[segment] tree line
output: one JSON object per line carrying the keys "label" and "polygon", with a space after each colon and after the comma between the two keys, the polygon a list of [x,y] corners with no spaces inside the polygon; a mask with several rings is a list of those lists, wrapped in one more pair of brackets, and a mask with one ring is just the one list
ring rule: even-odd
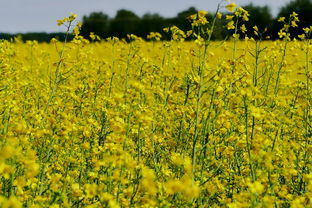
{"label": "tree line", "polygon": [[[131,11],[123,9],[119,10],[113,18],[102,12],[94,12],[82,18],[82,22],[81,35],[88,39],[90,38],[90,32],[91,32],[103,39],[110,37],[126,38],[126,34],[133,34],[145,38],[151,32],[158,32],[163,35],[163,39],[170,39],[163,31],[163,28],[172,26],[174,25],[186,32],[192,28],[191,23],[188,19],[189,16],[198,12],[197,8],[191,7],[190,8],[177,14],[175,17],[169,18],[163,17],[156,13],[147,13],[140,17]],[[292,33],[294,37],[302,33],[302,28],[311,26],[312,22],[312,0],[293,0],[279,10],[277,17],[273,17],[270,8],[267,6],[257,6],[250,4],[242,7],[250,13],[249,20],[246,24],[247,32],[244,34],[250,37],[255,36],[252,28],[256,25],[264,36],[270,39],[278,39],[278,32],[282,26],[283,23],[277,21],[278,18],[282,16],[286,18],[295,11],[299,16],[300,21],[297,28],[292,28],[290,32]],[[36,40],[40,42],[49,42],[54,36],[61,41],[64,40],[64,33],[37,33],[15,34],[8,34],[0,33],[0,39],[10,39],[16,35],[20,35],[24,41],[27,40]],[[217,21],[216,25],[216,29],[212,38],[215,40],[221,40],[225,39],[231,35],[231,31],[228,31],[226,27],[227,19],[224,17]],[[214,14],[210,13],[207,15],[208,20],[212,20]]]}

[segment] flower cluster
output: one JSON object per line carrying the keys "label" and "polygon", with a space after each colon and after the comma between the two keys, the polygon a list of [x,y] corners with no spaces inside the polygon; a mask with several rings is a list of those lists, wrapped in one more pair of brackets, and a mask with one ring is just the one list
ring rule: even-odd
{"label": "flower cluster", "polygon": [[[280,35],[285,41],[266,41],[249,39],[214,42],[210,40],[215,22],[223,16],[217,11],[214,19],[207,21],[207,12],[202,11],[190,17],[194,29],[186,34],[176,26],[164,29],[173,37],[168,41],[159,41],[162,35],[152,32],[148,38],[155,41],[146,41],[134,35],[128,35],[129,42],[112,37],[103,41],[91,32],[90,38],[99,42],[88,41],[79,36],[79,25],[74,31],[75,37],[72,42],[60,42],[54,39],[49,43],[0,41],[0,207],[88,207],[240,207],[312,207],[311,140],[312,136],[311,39],[311,27],[305,28],[300,41],[290,39],[288,28],[297,26],[298,16],[294,12],[287,23],[285,17],[279,20],[285,23]],[[247,27],[239,26],[238,21],[248,21],[248,12],[232,3],[225,7],[232,13],[224,18],[229,20],[228,28],[245,31]],[[73,13],[70,17],[58,21],[59,25],[73,22],[76,17]],[[183,41],[191,34],[195,35],[196,41]],[[258,27],[253,30],[258,33]]]}

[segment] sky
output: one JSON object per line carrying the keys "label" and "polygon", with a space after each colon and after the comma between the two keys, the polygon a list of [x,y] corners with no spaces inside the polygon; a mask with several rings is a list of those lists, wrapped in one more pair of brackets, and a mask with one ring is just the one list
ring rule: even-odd
{"label": "sky", "polygon": [[[128,9],[140,16],[146,13],[157,13],[165,17],[174,17],[176,14],[193,6],[199,10],[204,10],[212,12],[215,10],[220,0],[0,0],[0,32],[16,33],[21,32],[53,32],[64,31],[64,28],[57,26],[56,21],[57,20],[69,15],[70,11],[76,13],[80,19],[84,16],[96,11],[96,12],[101,11],[107,14],[111,17],[115,16],[117,10],[122,9]],[[242,6],[251,2],[255,5],[261,6],[266,5],[270,6],[273,15],[277,15],[278,9],[291,0],[232,0],[238,5]]]}

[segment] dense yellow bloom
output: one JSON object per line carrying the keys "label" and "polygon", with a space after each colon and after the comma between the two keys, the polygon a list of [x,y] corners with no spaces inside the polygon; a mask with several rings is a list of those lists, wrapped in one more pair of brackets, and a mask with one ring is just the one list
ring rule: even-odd
{"label": "dense yellow bloom", "polygon": [[264,187],[260,182],[256,181],[257,182],[251,183],[248,184],[249,190],[253,193],[260,194],[264,191]]}
{"label": "dense yellow bloom", "polygon": [[[186,32],[174,26],[164,29],[170,36],[171,40],[163,41],[160,33],[150,33],[148,38],[155,41],[148,41],[129,33],[127,41],[113,37],[101,41],[94,33],[90,33],[91,43],[79,34],[80,25],[70,27],[77,15],[72,14],[57,23],[68,27],[69,33],[74,32],[74,40],[65,43],[52,39],[51,43],[23,42],[17,38],[14,42],[0,41],[0,194],[0,207],[221,207],[271,207],[273,201],[277,207],[311,207],[312,192],[310,156],[312,152],[311,139],[311,55],[311,27],[305,28],[300,36],[302,41],[291,40],[291,28],[298,24],[298,15],[293,12],[288,23],[283,19],[284,25],[278,34],[284,41],[265,41],[248,38],[239,40],[247,28],[248,12],[232,3],[227,9],[235,12],[225,17],[228,21],[223,27],[236,30],[227,41],[210,41],[214,31],[206,18],[207,14],[204,10],[190,16],[193,28]],[[256,26],[252,28],[259,38],[261,31]],[[196,40],[183,41],[190,36]],[[214,18],[222,18],[221,12]]]}
{"label": "dense yellow bloom", "polygon": [[87,199],[88,198],[92,198],[96,196],[97,194],[97,185],[95,184],[85,184],[85,187],[84,187]]}
{"label": "dense yellow bloom", "polygon": [[78,197],[82,195],[82,190],[81,192],[79,184],[75,183],[73,184],[72,185],[73,196],[75,197]]}
{"label": "dense yellow bloom", "polygon": [[22,206],[22,205],[18,200],[16,197],[12,197],[10,198],[6,200],[7,199],[1,199],[0,197],[0,204],[2,208],[21,208]]}

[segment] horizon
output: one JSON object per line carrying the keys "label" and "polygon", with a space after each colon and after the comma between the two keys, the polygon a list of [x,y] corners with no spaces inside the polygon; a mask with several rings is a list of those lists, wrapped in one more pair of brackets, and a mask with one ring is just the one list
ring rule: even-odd
{"label": "horizon", "polygon": [[[212,13],[217,7],[219,0],[206,1],[204,0],[196,0],[192,1],[186,0],[172,0],[170,1],[160,0],[156,2],[154,1],[141,0],[128,0],[128,4],[124,4],[124,0],[94,0],[88,2],[80,0],[68,0],[64,1],[56,0],[52,2],[45,0],[30,0],[26,1],[20,0],[12,0],[10,1],[0,0],[1,5],[3,5],[0,9],[0,33],[15,33],[42,32],[50,33],[57,32],[63,32],[64,28],[57,26],[56,21],[57,20],[69,15],[70,11],[78,15],[78,20],[82,20],[82,17],[88,15],[93,12],[102,12],[113,18],[118,10],[125,9],[132,11],[139,16],[141,16],[147,13],[156,13],[164,17],[173,17],[179,13],[193,6],[194,7],[199,10],[205,10]],[[291,0],[277,0],[273,2],[266,0],[261,2],[254,0],[238,0],[233,2],[240,6],[243,6],[251,3],[256,6],[263,6],[268,5],[273,16],[276,16],[279,9]]]}

